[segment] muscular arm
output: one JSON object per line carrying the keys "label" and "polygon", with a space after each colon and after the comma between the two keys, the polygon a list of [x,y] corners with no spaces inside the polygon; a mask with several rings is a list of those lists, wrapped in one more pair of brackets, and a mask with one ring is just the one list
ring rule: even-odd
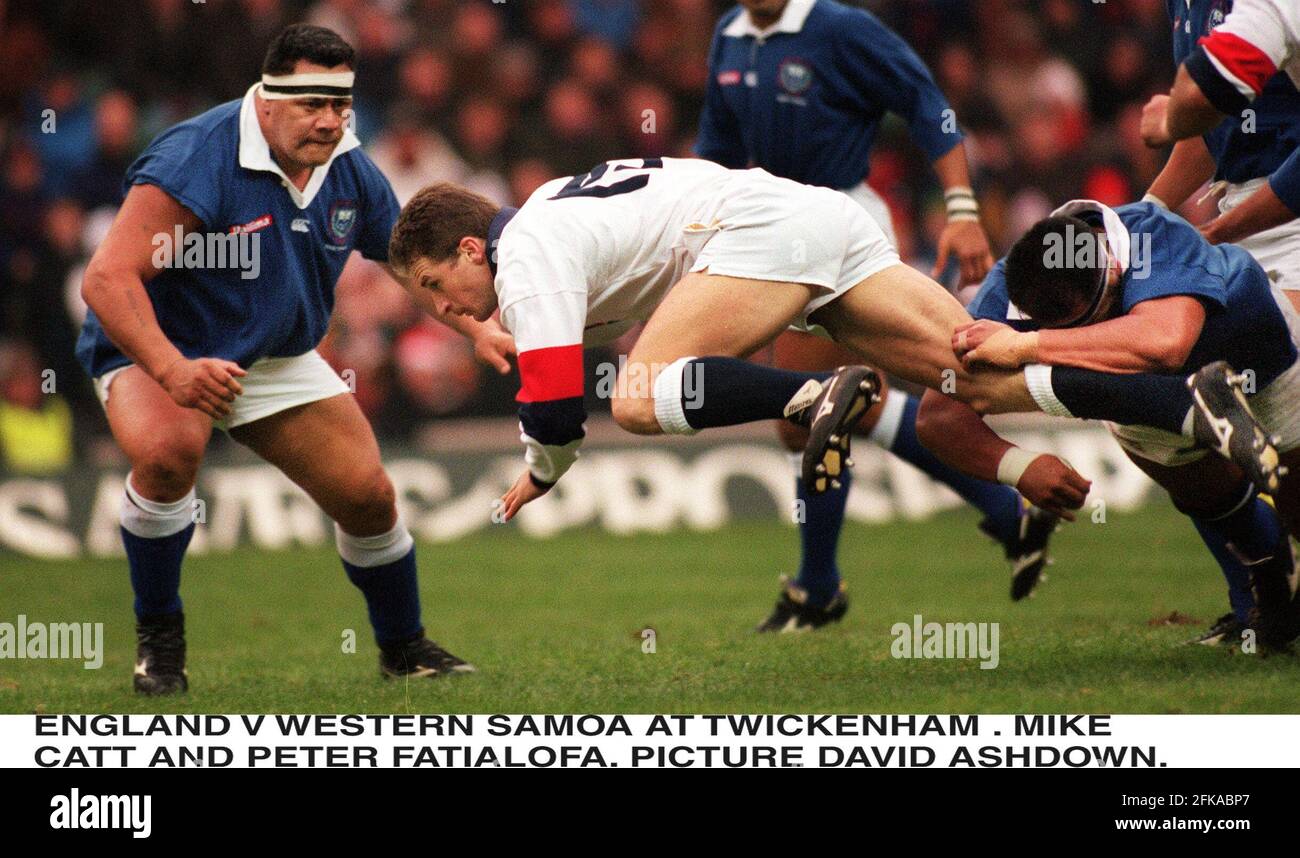
{"label": "muscular arm", "polygon": [[1186,361],[1204,325],[1205,309],[1199,300],[1189,296],[1179,295],[1140,302],[1126,315],[1087,327],[1067,329],[1047,329],[1037,332],[1037,348],[1030,361],[1117,373],[1156,372],[1176,372]]}
{"label": "muscular arm", "polygon": [[[917,436],[927,448],[948,465],[977,478],[999,483],[999,466],[1003,459],[1016,446],[999,437],[970,406],[934,390],[927,390],[923,396],[916,424]],[[1025,469],[1015,486],[1031,503],[1072,521],[1074,517],[1069,511],[1081,507],[1090,488],[1090,483],[1063,461],[1049,454],[1038,454]]]}
{"label": "muscular arm", "polygon": [[144,284],[159,272],[153,260],[156,249],[155,236],[166,236],[170,242],[178,223],[186,234],[201,229],[201,223],[195,215],[158,187],[141,183],[131,188],[107,236],[96,250],[87,267],[80,294],[95,313],[109,338],[129,358],[153,378],[159,379],[168,367],[184,357],[159,327],[151,301]]}
{"label": "muscular arm", "polygon": [[1168,209],[1177,209],[1199,188],[1214,175],[1216,165],[1200,135],[1176,142],[1167,162],[1148,190],[1148,194],[1157,197]]}
{"label": "muscular arm", "polygon": [[922,398],[916,421],[916,429],[919,440],[943,462],[975,478],[996,482],[998,464],[1006,452],[1014,446],[997,435],[971,407],[952,397],[927,388]]}
{"label": "muscular arm", "polygon": [[1205,309],[1198,299],[1182,294],[1139,302],[1127,315],[1085,327],[1019,332],[1004,324],[987,320],[981,320],[957,326],[952,337],[952,348],[968,370],[984,365],[1012,369],[1035,363],[1076,367],[1106,373],[1176,373],[1185,363],[1204,325]]}
{"label": "muscular arm", "polygon": [[1207,133],[1223,120],[1224,116],[1209,100],[1189,74],[1185,64],[1179,67],[1173,87],[1170,92],[1166,116],[1166,130],[1171,140],[1180,140]]}
{"label": "muscular arm", "polygon": [[[236,378],[247,373],[233,361],[209,357],[187,359],[169,340],[158,323],[145,283],[159,272],[153,258],[162,248],[161,237],[173,243],[178,224],[183,235],[202,229],[201,220],[164,191],[148,183],[132,186],[109,232],[92,257],[82,284],[82,296],[99,319],[107,336],[133,362],[158,383],[178,405],[199,410],[218,420],[230,414],[230,404],[243,390]],[[172,253],[183,253],[182,247],[172,247]]]}

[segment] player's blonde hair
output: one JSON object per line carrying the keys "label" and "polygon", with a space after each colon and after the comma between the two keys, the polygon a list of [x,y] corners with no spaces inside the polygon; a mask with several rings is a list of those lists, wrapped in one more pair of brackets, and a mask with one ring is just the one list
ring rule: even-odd
{"label": "player's blonde hair", "polygon": [[439,182],[422,189],[404,206],[393,228],[389,245],[389,263],[399,271],[406,271],[419,258],[426,258],[435,263],[449,259],[456,255],[461,238],[468,236],[487,239],[490,224],[501,207],[481,195],[450,182]]}

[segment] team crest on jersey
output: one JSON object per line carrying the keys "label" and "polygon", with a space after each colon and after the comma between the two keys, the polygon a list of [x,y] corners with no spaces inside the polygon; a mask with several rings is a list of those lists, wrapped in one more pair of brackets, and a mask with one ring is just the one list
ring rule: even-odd
{"label": "team crest on jersey", "polygon": [[1232,7],[1232,0],[1216,0],[1212,4],[1207,20],[1207,32],[1212,31],[1223,23]]}
{"label": "team crest on jersey", "polygon": [[800,95],[807,91],[813,82],[813,73],[811,67],[802,60],[797,58],[786,58],[780,65],[778,71],[778,81],[783,90],[790,95]]}
{"label": "team crest on jersey", "polygon": [[344,243],[355,227],[357,216],[357,209],[354,203],[349,200],[335,202],[330,211],[329,224],[331,236],[336,243]]}

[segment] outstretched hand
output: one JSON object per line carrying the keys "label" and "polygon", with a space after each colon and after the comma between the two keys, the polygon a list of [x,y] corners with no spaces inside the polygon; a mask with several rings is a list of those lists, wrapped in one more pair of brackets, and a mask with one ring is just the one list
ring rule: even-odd
{"label": "outstretched hand", "polygon": [[545,494],[550,489],[540,487],[534,482],[530,471],[525,469],[515,483],[496,503],[496,509],[494,516],[501,522],[509,522],[523,506]]}
{"label": "outstretched hand", "polygon": [[483,331],[475,337],[473,345],[476,358],[480,361],[493,367],[499,373],[506,376],[512,368],[509,358],[517,356],[517,352],[514,338],[501,327],[494,325],[489,328],[486,324]]}
{"label": "outstretched hand", "polygon": [[1040,508],[1053,513],[1068,521],[1074,521],[1075,517],[1071,511],[1081,508],[1090,489],[1091,482],[1082,476],[1067,463],[1055,456],[1048,454],[1042,454],[1032,461],[1021,477],[1016,487],[1025,498]]}

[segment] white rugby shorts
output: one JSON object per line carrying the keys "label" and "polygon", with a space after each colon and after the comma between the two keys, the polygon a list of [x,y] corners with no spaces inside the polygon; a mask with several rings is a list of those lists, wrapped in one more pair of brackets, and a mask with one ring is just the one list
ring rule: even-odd
{"label": "white rugby shorts", "polygon": [[700,250],[690,270],[747,279],[788,282],[814,286],[818,290],[791,328],[808,331],[807,317],[870,276],[901,261],[880,225],[854,200],[840,191],[809,186],[776,177],[760,170],[748,170],[737,174],[726,188],[716,216],[717,227]]}
{"label": "white rugby shorts", "polygon": [[[1265,270],[1273,282],[1283,290],[1300,290],[1300,218],[1299,218],[1234,243],[1248,251]],[[1230,211],[1266,183],[1267,178],[1258,178],[1245,183],[1229,185],[1227,191],[1218,203],[1221,214]]]}
{"label": "white rugby shorts", "polygon": [[[259,359],[246,369],[248,374],[238,380],[244,392],[231,403],[231,413],[223,420],[213,422],[216,427],[226,430],[270,416],[286,409],[349,392],[349,388],[317,351],[313,350],[297,356]],[[107,407],[112,381],[130,365],[108,371],[94,380],[94,386],[102,404]]]}

